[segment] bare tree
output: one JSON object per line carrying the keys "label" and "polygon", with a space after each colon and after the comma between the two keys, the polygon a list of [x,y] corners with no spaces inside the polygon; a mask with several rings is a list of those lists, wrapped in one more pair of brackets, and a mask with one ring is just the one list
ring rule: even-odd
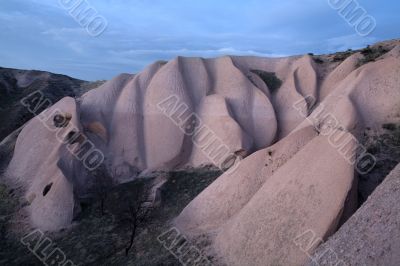
{"label": "bare tree", "polygon": [[95,198],[100,201],[100,211],[102,216],[105,214],[104,209],[105,202],[107,198],[109,192],[113,187],[113,185],[112,178],[109,176],[104,163],[101,166],[94,170],[90,173],[93,179],[92,182],[92,190]]}
{"label": "bare tree", "polygon": [[125,255],[127,256],[133,245],[137,232],[137,230],[147,222],[150,214],[153,209],[153,204],[149,199],[150,189],[148,184],[139,184],[135,187],[135,191],[131,195],[127,201],[127,208],[126,215],[125,219],[129,222],[131,234],[129,243],[125,250]]}

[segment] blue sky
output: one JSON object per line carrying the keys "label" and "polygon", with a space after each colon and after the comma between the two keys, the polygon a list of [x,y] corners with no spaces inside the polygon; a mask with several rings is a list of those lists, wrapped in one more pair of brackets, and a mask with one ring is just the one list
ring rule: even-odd
{"label": "blue sky", "polygon": [[[179,55],[188,56],[214,57],[228,54],[241,55],[274,56],[301,54],[312,52],[318,54],[363,47],[377,41],[400,37],[400,1],[390,0],[383,1],[369,0],[358,0],[359,4],[377,21],[377,28],[367,37],[360,37],[350,25],[328,4],[328,0],[205,0],[198,1],[180,0],[86,0],[109,23],[107,28],[100,36],[91,37],[60,4],[58,0],[0,0],[0,66],[27,69],[36,69],[60,73],[87,80],[109,79],[120,73],[136,73],[154,61],[171,59]],[[67,2],[76,0],[59,0]]]}

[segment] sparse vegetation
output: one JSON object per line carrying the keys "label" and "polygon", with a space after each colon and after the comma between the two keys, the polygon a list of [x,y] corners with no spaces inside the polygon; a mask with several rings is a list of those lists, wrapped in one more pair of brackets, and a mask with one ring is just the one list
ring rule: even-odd
{"label": "sparse vegetation", "polygon": [[109,192],[113,185],[112,178],[105,173],[107,173],[106,168],[104,162],[102,165],[91,172],[93,179],[94,179],[93,192],[94,197],[100,202],[100,211],[101,215],[104,215],[104,206]]}
{"label": "sparse vegetation", "polygon": [[325,62],[320,56],[316,56],[312,53],[308,53],[308,55],[312,57],[313,61],[318,64],[323,64]]}
{"label": "sparse vegetation", "polygon": [[22,129],[22,128],[16,130],[11,134],[0,142],[0,175],[3,173],[6,168],[12,157],[17,138]]}
{"label": "sparse vegetation", "polygon": [[[135,199],[141,195],[145,184],[152,180],[136,181],[119,185],[110,191],[104,204],[104,216],[99,211],[102,199],[86,203],[86,207],[82,211],[80,218],[73,227],[59,232],[45,235],[54,241],[60,249],[64,251],[67,257],[80,265],[138,265],[142,266],[153,265],[181,265],[179,261],[157,241],[157,236],[171,228],[171,220],[177,216],[189,202],[221,175],[221,171],[213,168],[204,168],[191,170],[170,172],[170,177],[161,190],[162,200],[161,205],[153,209],[148,215],[138,217],[148,217],[146,221],[136,228],[131,247],[126,257],[126,252],[131,242],[133,221],[125,218],[132,217],[129,209]],[[19,239],[7,230],[8,238],[2,238],[0,245],[0,265],[42,265],[26,247],[20,244]],[[3,195],[9,199],[9,192],[0,185],[0,205],[9,208],[9,204],[3,200]],[[1,215],[8,213],[0,209]],[[197,241],[195,246],[202,247]]]}
{"label": "sparse vegetation", "polygon": [[380,45],[376,47],[367,46],[366,48],[365,48],[361,50],[361,53],[364,57],[358,61],[358,67],[371,62],[374,62],[380,57],[388,52],[389,52],[389,50]]}
{"label": "sparse vegetation", "polygon": [[358,61],[358,67],[359,67],[370,62],[374,62],[375,61],[381,56],[388,52],[389,50],[381,45],[372,47],[368,45],[366,48],[359,50],[354,50],[350,49],[346,50],[348,51],[335,53],[332,60],[334,62],[341,62],[345,60],[350,56],[358,52],[360,52],[364,57]]}
{"label": "sparse vegetation", "polygon": [[319,57],[313,57],[314,62],[318,64],[322,64],[325,62]]}
{"label": "sparse vegetation", "polygon": [[141,227],[145,226],[148,221],[150,214],[154,207],[147,202],[150,189],[147,184],[142,184],[141,186],[137,186],[135,191],[132,191],[123,204],[127,206],[127,210],[124,213],[124,219],[126,219],[130,225],[130,240],[128,245],[125,250],[125,255],[127,256],[132,247],[134,243],[137,232]]}
{"label": "sparse vegetation", "polygon": [[[16,190],[7,188],[5,185],[0,183],[0,236],[1,240],[6,239],[8,228],[9,222],[18,205],[18,201],[15,195],[15,191]],[[1,254],[2,253],[0,250],[0,258],[2,257]],[[0,259],[0,264],[2,264],[1,261]]]}
{"label": "sparse vegetation", "polygon": [[375,189],[384,179],[399,162],[400,164],[400,125],[398,126],[392,123],[381,125],[385,129],[384,133],[378,133],[371,129],[366,131],[364,135],[363,145],[367,148],[367,152],[373,155],[376,159],[376,165],[372,170],[366,174],[360,175],[359,180],[359,192],[360,204],[362,204]]}
{"label": "sparse vegetation", "polygon": [[4,218],[4,216],[10,215],[13,211],[14,209],[17,205],[17,201],[14,197],[14,190],[12,189],[8,189],[5,185],[0,183],[0,219]]}
{"label": "sparse vegetation", "polygon": [[333,62],[342,62],[355,53],[355,51],[349,50],[345,52],[339,52],[335,54],[333,58]]}
{"label": "sparse vegetation", "polygon": [[261,70],[251,70],[251,72],[259,76],[264,82],[270,90],[273,93],[277,91],[281,86],[282,85],[282,81],[278,78],[274,72],[269,72]]}
{"label": "sparse vegetation", "polygon": [[396,124],[392,123],[386,123],[388,124],[383,124],[382,127],[384,129],[392,131],[396,130],[397,127]]}

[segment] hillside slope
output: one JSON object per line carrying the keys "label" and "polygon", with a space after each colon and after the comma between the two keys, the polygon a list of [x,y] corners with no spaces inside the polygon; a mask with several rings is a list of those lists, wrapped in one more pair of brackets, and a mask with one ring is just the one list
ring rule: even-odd
{"label": "hillside slope", "polygon": [[[76,79],[63,75],[41,71],[31,70],[20,70],[0,67],[0,118],[1,122],[0,131],[0,141],[31,119],[35,115],[28,111],[26,107],[22,105],[20,101],[25,97],[37,91],[41,91],[44,97],[48,98],[53,103],[55,103],[65,96],[76,97],[87,91],[90,86],[91,82]],[[37,114],[44,110],[44,108],[37,110]]]}

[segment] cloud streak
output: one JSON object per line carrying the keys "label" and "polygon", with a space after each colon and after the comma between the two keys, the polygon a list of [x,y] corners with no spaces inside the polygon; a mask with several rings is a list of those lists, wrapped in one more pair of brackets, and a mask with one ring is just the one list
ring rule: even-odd
{"label": "cloud streak", "polygon": [[178,56],[214,57],[226,55],[277,56],[312,53],[327,53],[345,49],[362,47],[373,42],[397,37],[400,18],[396,12],[400,7],[400,3],[394,0],[381,3],[371,0],[359,1],[377,20],[378,26],[371,36],[364,38],[357,36],[352,29],[325,1],[315,0],[296,1],[292,0],[283,1],[269,0],[229,1],[225,0],[217,1],[205,0],[196,2],[180,0],[173,1],[161,0],[148,1],[140,0],[88,0],[108,21],[109,26],[103,34],[96,38],[89,36],[55,0],[14,0],[0,2],[0,61],[2,66],[29,69],[38,69],[61,73],[86,80],[109,79],[122,72],[136,73],[152,62],[159,60],[168,60]]}

